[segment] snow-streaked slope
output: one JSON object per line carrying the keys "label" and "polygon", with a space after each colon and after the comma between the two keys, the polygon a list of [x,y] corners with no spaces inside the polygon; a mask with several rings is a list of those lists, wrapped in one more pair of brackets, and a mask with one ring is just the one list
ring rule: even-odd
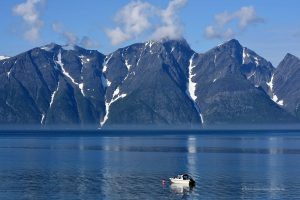
{"label": "snow-streaked slope", "polygon": [[56,93],[58,92],[60,83],[58,82],[56,90],[51,94],[51,98],[49,106],[50,109],[54,101]]}
{"label": "snow-streaked slope", "polygon": [[118,86],[117,88],[113,93],[113,99],[112,97],[111,101],[106,100],[105,105],[106,112],[104,117],[102,121],[100,122],[100,126],[103,127],[103,126],[108,119],[109,115],[110,107],[113,103],[120,99],[124,98],[128,95],[124,93],[125,94],[120,94],[120,89]]}
{"label": "snow-streaked slope", "polygon": [[41,120],[41,125],[45,124],[44,123],[45,115],[46,114],[42,113]]}
{"label": "snow-streaked slope", "polygon": [[66,77],[70,79],[72,83],[76,85],[80,90],[83,96],[85,96],[84,89],[84,84],[82,83],[77,83],[73,77],[69,74],[64,67],[64,63],[62,61],[62,57],[61,50],[57,56],[57,60],[56,62],[61,68],[62,72]]}
{"label": "snow-streaked slope", "polygon": [[4,60],[9,58],[11,57],[5,56],[1,56],[0,54],[0,60]]}
{"label": "snow-streaked slope", "polygon": [[262,58],[260,57],[254,52],[250,50],[245,47],[243,47],[243,52],[242,56],[243,54],[242,64],[246,64],[253,63],[256,65],[257,68],[260,64],[261,66]]}
{"label": "snow-streaked slope", "polygon": [[110,55],[105,57],[102,70],[102,74],[101,79],[103,87],[106,88],[110,86],[111,85],[111,81],[110,81],[106,78],[105,73],[107,70],[109,61],[110,61],[113,55],[113,53],[111,54]]}
{"label": "snow-streaked slope", "polygon": [[193,59],[195,55],[195,54],[190,58],[189,63],[188,71],[189,69],[188,85],[188,90],[187,92],[191,99],[194,101],[198,98],[197,97],[195,94],[196,88],[197,83],[195,81],[194,83],[192,79],[195,75],[194,73],[193,75],[193,70],[195,67],[195,65],[193,65]]}
{"label": "snow-streaked slope", "polygon": [[196,102],[197,97],[196,94],[196,89],[197,83],[195,82],[193,82],[192,78],[197,74],[193,73],[193,69],[197,66],[195,65],[193,65],[193,60],[196,54],[193,54],[189,61],[188,72],[188,77],[187,90],[186,92],[192,101],[193,101],[195,109],[196,109],[200,117],[202,125],[204,121],[203,119],[203,115],[202,115],[199,107]]}
{"label": "snow-streaked slope", "polygon": [[274,87],[273,89],[274,83],[273,84],[274,78],[274,74],[273,74],[269,82],[265,83],[269,86],[271,93],[271,97],[274,102],[281,106],[285,105],[284,104],[284,101],[283,100],[279,100],[277,96],[274,92]]}

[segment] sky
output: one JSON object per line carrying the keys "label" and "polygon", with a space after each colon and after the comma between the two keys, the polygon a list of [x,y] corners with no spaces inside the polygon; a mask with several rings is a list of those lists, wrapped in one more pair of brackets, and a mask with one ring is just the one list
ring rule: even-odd
{"label": "sky", "polygon": [[185,38],[193,50],[200,53],[205,52],[217,45],[233,38],[238,39],[242,45],[251,49],[277,66],[287,53],[300,57],[300,0],[294,0],[176,0],[112,0],[106,1],[100,0],[0,0],[0,55],[13,56],[32,48],[54,42],[58,44],[75,44],[90,49],[96,49],[102,53],[107,54],[119,48],[135,43],[150,40]]}

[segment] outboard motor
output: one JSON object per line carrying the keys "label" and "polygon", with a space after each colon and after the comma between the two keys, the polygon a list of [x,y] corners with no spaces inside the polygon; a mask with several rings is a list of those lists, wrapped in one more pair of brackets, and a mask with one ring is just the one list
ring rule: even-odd
{"label": "outboard motor", "polygon": [[195,186],[196,182],[195,183],[194,179],[190,178],[189,185],[190,186],[192,187]]}

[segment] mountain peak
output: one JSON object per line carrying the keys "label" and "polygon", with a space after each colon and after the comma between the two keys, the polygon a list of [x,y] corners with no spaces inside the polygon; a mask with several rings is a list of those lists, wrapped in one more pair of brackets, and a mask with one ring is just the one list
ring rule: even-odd
{"label": "mountain peak", "polygon": [[50,43],[46,45],[40,47],[40,49],[47,51],[52,51],[56,49],[61,47],[61,46],[57,44],[52,42],[53,43]]}
{"label": "mountain peak", "polygon": [[67,44],[62,46],[63,49],[68,51],[71,50],[75,50],[82,49],[82,48],[74,44]]}
{"label": "mountain peak", "polygon": [[46,45],[39,47],[39,49],[41,49],[45,51],[52,52],[61,51],[59,50],[70,51],[82,52],[91,51],[89,50],[84,48],[77,45],[73,44],[60,45],[52,42],[53,43],[50,43]]}
{"label": "mountain peak", "polygon": [[157,39],[151,39],[150,41],[154,42],[163,43],[172,41],[175,42],[185,42],[186,44],[186,40],[182,37],[174,39],[167,38],[164,38],[156,40]]}
{"label": "mountain peak", "polygon": [[242,46],[239,41],[235,39],[232,39],[220,45],[219,46],[219,47],[224,46],[229,47],[242,48]]}
{"label": "mountain peak", "polygon": [[287,53],[284,59],[284,60],[295,59],[299,60],[300,59],[296,56],[290,53]]}
{"label": "mountain peak", "polygon": [[170,40],[172,39],[166,40],[165,39],[164,44],[177,46],[178,45],[188,47],[190,47],[188,43],[184,38],[179,38],[181,39],[174,39]]}
{"label": "mountain peak", "polygon": [[243,52],[243,47],[239,42],[239,41],[235,39],[232,39],[228,41],[215,47],[208,51],[209,52],[213,54],[220,53],[220,52],[226,54],[228,57],[228,55],[233,58],[237,58],[239,62],[242,62]]}
{"label": "mountain peak", "polygon": [[287,53],[283,60],[280,62],[277,68],[281,70],[288,70],[295,69],[299,69],[300,65],[300,59],[297,57],[289,53]]}
{"label": "mountain peak", "polygon": [[177,45],[189,47],[189,45],[187,41],[183,38],[175,39],[171,39],[163,38],[165,39],[155,40],[150,40],[144,43],[147,44],[157,44],[166,45],[171,46],[169,45],[177,46]]}

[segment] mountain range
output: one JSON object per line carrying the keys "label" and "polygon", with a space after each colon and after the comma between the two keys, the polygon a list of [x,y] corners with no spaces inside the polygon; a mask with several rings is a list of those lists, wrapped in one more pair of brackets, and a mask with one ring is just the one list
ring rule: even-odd
{"label": "mountain range", "polygon": [[11,125],[66,126],[72,125],[89,126],[97,128],[120,126],[179,126],[198,127],[207,125],[238,124],[288,124],[300,122],[300,59],[288,53],[276,68],[265,59],[233,39],[204,53],[195,53],[184,39],[172,40],[148,41],[144,43],[138,43],[117,50],[109,55],[105,55],[95,50],[88,50],[75,45],[67,45],[63,46],[52,43],[45,46],[35,48],[13,57],[0,56],[0,125]]}

